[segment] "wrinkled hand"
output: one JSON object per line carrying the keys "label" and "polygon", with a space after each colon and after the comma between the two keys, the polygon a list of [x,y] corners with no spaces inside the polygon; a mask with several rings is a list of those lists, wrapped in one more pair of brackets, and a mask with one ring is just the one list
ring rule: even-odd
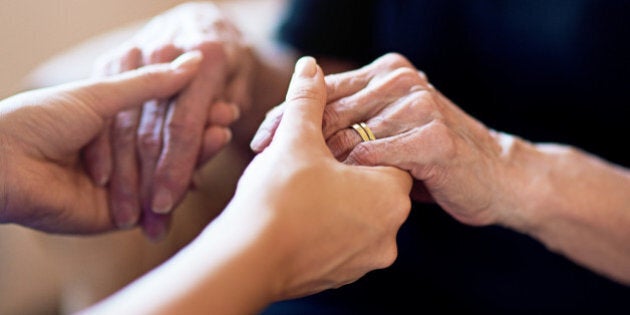
{"label": "wrinkled hand", "polygon": [[175,94],[191,81],[196,74],[201,60],[201,54],[190,53],[169,64],[154,65],[107,78],[81,82],[23,93],[0,102],[0,207],[0,222],[19,224],[48,232],[63,233],[98,233],[116,228],[109,212],[107,191],[102,187],[94,184],[81,163],[80,150],[96,137],[110,118],[120,111],[134,107],[149,99],[156,98],[166,99]]}
{"label": "wrinkled hand", "polygon": [[159,238],[167,232],[171,210],[181,202],[191,184],[193,172],[220,151],[231,140],[231,132],[227,127],[238,118],[240,110],[249,106],[252,65],[251,51],[236,27],[211,3],[188,3],[176,7],[156,17],[128,42],[111,54],[104,56],[96,70],[98,75],[109,75],[144,65],[170,61],[185,52],[197,50],[202,52],[204,59],[199,73],[192,83],[175,98],[157,99],[145,103],[142,109],[137,108],[119,113],[113,120],[109,129],[86,150],[85,158],[94,180],[101,185],[109,184],[112,214],[119,227],[132,227],[139,221],[150,238]]}
{"label": "wrinkled hand", "polygon": [[[388,54],[361,69],[345,73],[328,76],[326,80],[330,96],[326,110],[323,129],[330,149],[337,158],[350,164],[371,165],[391,165],[409,171],[416,180],[411,197],[419,201],[434,201],[460,221],[474,225],[484,225],[496,222],[502,205],[501,196],[510,195],[507,181],[509,169],[502,154],[511,142],[511,136],[494,132],[464,112],[431,85],[424,74],[418,71],[403,57],[397,54]],[[281,109],[271,112],[261,127],[260,143],[264,144],[269,134],[272,134]],[[376,141],[363,142],[351,125],[364,121],[377,137]],[[251,148],[258,150],[265,146],[254,143]]]}
{"label": "wrinkled hand", "polygon": [[253,226],[239,224],[239,230],[255,231],[262,223],[267,230],[282,236],[275,249],[283,252],[280,269],[269,273],[272,277],[272,287],[277,289],[275,296],[282,299],[313,293],[352,282],[371,270],[389,266],[397,256],[396,237],[397,231],[408,215],[410,207],[409,192],[411,188],[411,177],[403,171],[389,167],[350,166],[337,161],[326,146],[321,127],[326,95],[323,73],[312,58],[304,57],[298,63],[287,96],[285,113],[269,146],[252,161],[239,182],[235,197],[221,217],[235,216],[248,219]]}

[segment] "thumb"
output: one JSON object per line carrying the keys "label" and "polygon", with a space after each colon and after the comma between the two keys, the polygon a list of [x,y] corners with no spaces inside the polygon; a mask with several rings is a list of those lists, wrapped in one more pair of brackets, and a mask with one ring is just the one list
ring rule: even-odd
{"label": "thumb", "polygon": [[285,110],[280,123],[274,137],[274,142],[286,142],[293,143],[294,141],[325,144],[322,132],[322,126],[323,114],[326,103],[326,87],[323,72],[313,57],[302,57],[296,64],[294,73],[289,87],[284,105]]}
{"label": "thumb", "polygon": [[83,83],[70,87],[73,92],[77,93],[78,98],[85,100],[84,104],[89,107],[103,119],[111,118],[118,112],[137,106],[148,100],[170,98],[190,82],[198,70],[202,55],[199,51],[193,51],[182,55],[170,63],[150,65],[113,76]]}

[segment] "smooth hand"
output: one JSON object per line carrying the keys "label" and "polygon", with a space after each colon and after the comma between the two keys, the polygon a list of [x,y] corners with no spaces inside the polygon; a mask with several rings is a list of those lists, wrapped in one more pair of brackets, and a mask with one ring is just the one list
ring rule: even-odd
{"label": "smooth hand", "polygon": [[108,207],[108,197],[106,189],[94,183],[85,170],[79,152],[99,134],[109,119],[122,110],[129,109],[147,100],[155,98],[165,99],[171,97],[188,84],[196,74],[202,57],[197,53],[189,53],[169,64],[154,65],[107,78],[76,83],[22,93],[0,102],[0,207],[0,222],[19,224],[48,232],[63,233],[98,233],[116,228]]}
{"label": "smooth hand", "polygon": [[322,120],[326,96],[326,90],[322,71],[310,57],[304,57],[298,63],[287,96],[283,117],[269,146],[252,161],[239,182],[235,197],[221,216],[247,218],[248,225],[239,224],[239,230],[255,231],[262,229],[264,235],[277,236],[277,243],[270,247],[274,252],[268,255],[278,254],[273,265],[278,269],[270,271],[270,283],[275,290],[274,296],[279,299],[305,295],[353,282],[370,270],[389,266],[397,256],[396,237],[397,231],[408,215],[410,207],[409,192],[411,188],[411,177],[399,169],[388,167],[349,166],[336,160],[326,145],[322,131]]}
{"label": "smooth hand", "polygon": [[231,140],[231,130],[227,127],[237,119],[241,110],[250,104],[250,86],[252,67],[251,51],[238,30],[213,4],[199,2],[180,5],[154,18],[127,43],[100,59],[95,73],[100,76],[114,74],[144,65],[171,61],[182,53],[197,50],[203,53],[204,58],[198,74],[188,87],[176,96],[148,101],[143,106],[119,113],[110,123],[110,127],[87,149],[85,158],[94,181],[101,185],[109,185],[112,213],[118,227],[131,227],[140,222],[149,238],[158,239],[167,232],[171,212],[184,198],[190,187],[194,171],[219,152]]}

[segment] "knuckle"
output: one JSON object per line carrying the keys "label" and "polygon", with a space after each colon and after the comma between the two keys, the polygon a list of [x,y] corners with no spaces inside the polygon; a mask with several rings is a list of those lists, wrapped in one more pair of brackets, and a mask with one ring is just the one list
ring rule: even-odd
{"label": "knuckle", "polygon": [[413,66],[409,60],[401,54],[395,52],[391,52],[384,55],[380,58],[379,59],[379,63],[381,63],[392,69],[401,68],[413,68]]}
{"label": "knuckle", "polygon": [[219,41],[211,39],[204,39],[195,46],[195,48],[203,53],[205,59],[211,61],[215,63],[221,64],[226,63],[228,58],[227,53],[225,50],[225,44]]}
{"label": "knuckle", "polygon": [[120,146],[123,145],[128,145],[134,142],[135,140],[136,124],[129,119],[117,119],[113,129],[113,133],[116,145]]}
{"label": "knuckle", "polygon": [[457,156],[457,148],[454,135],[452,130],[448,126],[442,119],[435,119],[426,126],[424,139],[431,139],[430,145],[436,149],[437,157],[441,158],[451,159]]}
{"label": "knuckle", "polygon": [[417,90],[409,93],[409,100],[403,110],[401,114],[404,115],[412,115],[412,117],[438,116],[438,109],[432,95],[429,91],[423,90]]}
{"label": "knuckle", "polygon": [[170,43],[164,43],[156,46],[148,50],[146,56],[150,63],[157,63],[170,61],[172,56],[176,55],[177,49],[174,44]]}
{"label": "knuckle", "polygon": [[420,70],[418,70],[417,73],[419,78],[423,83],[428,84],[429,80],[429,79],[425,72]]}
{"label": "knuckle", "polygon": [[394,208],[397,211],[391,211],[397,215],[394,220],[398,227],[399,227],[405,222],[409,215],[411,207],[411,200],[407,192],[399,197],[395,202]]}
{"label": "knuckle", "polygon": [[196,136],[195,130],[192,128],[195,124],[191,122],[191,119],[178,120],[172,119],[167,125],[170,141],[177,144],[178,146],[186,148],[192,148],[197,142],[198,136]]}
{"label": "knuckle", "polygon": [[416,89],[425,85],[423,80],[419,76],[417,71],[413,69],[404,67],[402,68],[398,68],[392,71],[391,75],[389,76],[389,80],[392,84],[400,86],[408,87],[409,90]]}
{"label": "knuckle", "polygon": [[292,88],[288,96],[287,101],[291,102],[304,101],[312,102],[313,101],[322,101],[322,94],[314,90],[307,86],[298,86]]}
{"label": "knuckle", "polygon": [[353,158],[358,164],[363,165],[374,165],[378,161],[377,157],[377,153],[373,146],[368,143],[363,142],[356,145],[351,153]]}
{"label": "knuckle", "polygon": [[389,241],[390,244],[386,246],[386,248],[382,253],[376,267],[379,269],[386,268],[390,267],[396,261],[398,254],[397,246],[396,246],[395,242],[394,242]]}
{"label": "knuckle", "polygon": [[350,130],[343,130],[331,137],[329,141],[328,140],[328,145],[333,155],[337,157],[342,155],[347,152],[351,151],[355,145],[355,141],[353,141],[353,137]]}
{"label": "knuckle", "polygon": [[325,107],[323,114],[323,118],[322,125],[324,132],[327,133],[333,132],[336,130],[329,130],[335,127],[333,126],[337,126],[340,119],[340,113],[332,106],[330,105]]}
{"label": "knuckle", "polygon": [[138,150],[141,156],[146,157],[154,157],[158,156],[161,148],[162,143],[160,137],[156,136],[151,133],[142,133],[138,135],[137,144]]}

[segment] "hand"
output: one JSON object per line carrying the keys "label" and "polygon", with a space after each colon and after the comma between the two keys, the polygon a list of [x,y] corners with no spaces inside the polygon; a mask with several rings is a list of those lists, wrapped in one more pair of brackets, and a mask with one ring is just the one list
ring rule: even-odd
{"label": "hand", "polygon": [[[503,156],[512,141],[511,136],[496,133],[465,113],[432,86],[425,75],[417,70],[403,57],[397,54],[389,54],[360,69],[342,74],[327,76],[326,81],[330,95],[324,118],[324,132],[330,149],[337,158],[350,164],[395,166],[409,171],[415,179],[412,197],[419,201],[435,201],[457,219],[467,224],[480,225],[495,223],[502,207],[507,205],[500,198],[512,194],[513,185],[507,182],[509,170]],[[269,134],[273,134],[274,124],[281,109],[276,109],[276,114],[272,111],[261,127],[258,143],[253,143],[253,149],[258,150],[265,145]],[[364,142],[350,126],[363,120],[377,137],[376,141]]]}
{"label": "hand", "polygon": [[249,219],[251,226],[239,224],[239,229],[256,230],[262,222],[266,231],[275,231],[282,241],[276,248],[283,253],[279,269],[271,273],[279,291],[277,295],[279,299],[305,295],[352,282],[370,270],[389,266],[396,257],[396,233],[408,214],[410,207],[409,192],[411,183],[409,175],[390,167],[369,167],[344,165],[336,160],[327,148],[321,129],[326,94],[322,71],[310,57],[299,61],[287,95],[284,115],[269,146],[253,160],[246,170],[240,181],[234,198],[222,216],[236,216]]}
{"label": "hand", "polygon": [[[396,234],[409,212],[411,179],[407,173],[391,167],[370,167],[345,165],[335,160],[326,146],[321,128],[326,96],[323,73],[312,58],[306,57],[298,61],[286,99],[286,112],[269,147],[256,157],[247,168],[239,182],[235,196],[225,210],[192,242],[167,262],[111,297],[81,314],[107,314],[125,312],[145,314],[156,313],[213,313],[255,314],[274,301],[306,295],[352,282],[371,270],[389,266],[397,257]],[[153,303],[135,303],[156,297]],[[175,288],[163,284],[177,284]]]}
{"label": "hand", "polygon": [[119,113],[112,122],[111,129],[106,131],[86,151],[86,162],[94,180],[101,185],[109,184],[112,214],[119,227],[131,227],[140,221],[149,238],[158,239],[166,233],[170,217],[169,213],[181,202],[189,188],[194,171],[221,150],[231,140],[231,131],[227,127],[238,118],[240,111],[251,103],[249,93],[252,68],[252,59],[250,49],[235,26],[227,20],[215,6],[209,3],[188,3],[176,7],[156,17],[128,42],[112,53],[103,57],[97,68],[98,75],[110,75],[143,65],[170,61],[185,52],[196,50],[201,51],[204,57],[199,73],[189,86],[174,98],[150,100],[142,107]]}
{"label": "hand", "polygon": [[48,232],[67,233],[95,233],[110,230],[115,227],[109,213],[106,190],[92,182],[83,168],[80,157],[80,150],[96,137],[108,120],[118,112],[130,108],[151,98],[169,98],[189,83],[196,73],[202,56],[196,52],[184,56],[170,64],[154,65],[105,79],[81,82],[19,94],[0,103],[0,194],[0,222],[19,224]]}

